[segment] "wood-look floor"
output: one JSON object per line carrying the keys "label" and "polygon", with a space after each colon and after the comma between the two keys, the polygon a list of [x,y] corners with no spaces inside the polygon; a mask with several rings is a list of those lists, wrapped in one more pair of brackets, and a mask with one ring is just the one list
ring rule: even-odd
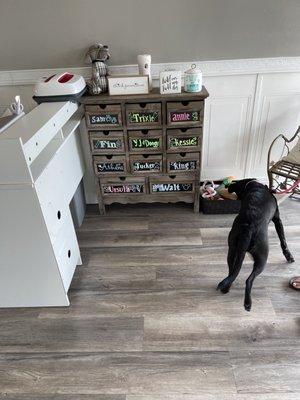
{"label": "wood-look floor", "polygon": [[0,398],[8,400],[136,400],[277,400],[300,400],[300,293],[288,288],[289,278],[300,273],[300,202],[288,200],[280,206],[288,242],[297,262],[286,265],[274,229],[270,225],[270,252],[269,263],[264,273],[255,281],[253,291],[253,310],[249,313],[243,309],[244,282],[251,269],[251,259],[247,257],[240,275],[229,294],[223,295],[215,290],[217,284],[226,274],[227,237],[234,215],[221,215],[209,216],[195,215],[189,205],[111,206],[106,217],[99,217],[96,207],[90,207],[83,225],[78,231],[84,266],[78,267],[70,291],[71,306],[67,308],[0,309]]}

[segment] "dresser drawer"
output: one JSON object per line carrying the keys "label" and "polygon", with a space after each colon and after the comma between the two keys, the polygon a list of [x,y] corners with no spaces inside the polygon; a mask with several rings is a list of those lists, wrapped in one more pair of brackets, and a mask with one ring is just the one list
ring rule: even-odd
{"label": "dresser drawer", "polygon": [[203,117],[204,101],[183,101],[181,102],[167,102],[167,124],[170,126],[189,126],[193,125],[197,126],[201,126],[203,122]]}
{"label": "dresser drawer", "polygon": [[183,153],[168,154],[167,157],[167,173],[183,173],[191,171],[195,172],[195,171],[199,170],[200,166],[200,153],[187,153],[183,152]]}
{"label": "dresser drawer", "polygon": [[114,195],[114,196],[123,195],[136,195],[136,196],[147,193],[146,183],[145,182],[145,178],[139,177],[128,176],[126,177],[104,178],[100,178],[100,186],[103,196]]}
{"label": "dresser drawer", "polygon": [[141,174],[157,173],[161,173],[163,170],[163,158],[162,154],[153,155],[149,154],[145,154],[141,155],[131,155],[130,158],[130,169],[131,173],[138,175]]}
{"label": "dresser drawer", "polygon": [[150,194],[160,194],[167,193],[165,194],[176,193],[190,193],[188,194],[194,193],[195,187],[195,177],[192,173],[191,176],[185,176],[185,177],[178,175],[171,175],[152,177],[149,178]]}
{"label": "dresser drawer", "polygon": [[177,153],[181,152],[200,151],[202,142],[202,133],[201,129],[197,128],[191,128],[189,129],[176,129],[167,131],[167,151],[170,152],[177,152]]}
{"label": "dresser drawer", "polygon": [[162,152],[164,148],[163,143],[163,137],[162,130],[150,130],[145,129],[141,130],[133,131],[128,131],[129,144],[129,148],[130,152],[143,153],[149,153]]}
{"label": "dresser drawer", "polygon": [[126,104],[126,121],[128,127],[151,127],[160,126],[162,122],[162,112],[161,103],[139,103],[135,104]]}
{"label": "dresser drawer", "polygon": [[101,156],[94,156],[93,159],[94,170],[96,175],[101,176],[117,176],[128,173],[127,172],[126,157],[122,155],[105,155]]}
{"label": "dresser drawer", "polygon": [[90,129],[97,128],[106,128],[108,129],[112,127],[122,127],[122,116],[121,105],[112,105],[101,104],[97,105],[89,105],[85,107],[85,114],[87,127]]}
{"label": "dresser drawer", "polygon": [[107,153],[105,154],[124,153],[125,151],[125,145],[123,131],[102,131],[96,132],[90,131],[89,133],[91,150],[93,154],[100,154]]}

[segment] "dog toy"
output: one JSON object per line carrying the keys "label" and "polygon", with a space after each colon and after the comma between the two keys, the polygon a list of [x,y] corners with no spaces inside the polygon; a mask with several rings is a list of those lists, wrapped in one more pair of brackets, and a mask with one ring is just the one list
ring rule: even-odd
{"label": "dog toy", "polygon": [[214,197],[217,193],[215,189],[215,186],[213,181],[205,181],[202,186],[201,189],[201,194],[203,198],[208,199],[213,199]]}
{"label": "dog toy", "polygon": [[105,62],[110,59],[110,55],[108,46],[100,44],[101,43],[96,43],[89,48],[86,54],[85,59],[86,64],[92,63],[92,76],[91,80],[87,82],[90,94],[95,95],[105,92],[107,92],[108,88],[108,79],[107,81],[108,70]]}

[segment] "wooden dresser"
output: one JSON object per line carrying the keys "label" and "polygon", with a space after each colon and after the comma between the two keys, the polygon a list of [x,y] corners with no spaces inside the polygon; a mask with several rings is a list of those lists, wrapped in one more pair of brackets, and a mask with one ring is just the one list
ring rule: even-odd
{"label": "wooden dresser", "polygon": [[107,95],[89,96],[82,97],[81,101],[85,106],[85,116],[97,187],[100,214],[105,214],[105,206],[114,202],[123,203],[181,202],[194,203],[194,211],[199,212],[199,192],[202,142],[202,131],[204,107],[204,101],[208,94],[205,88],[199,93],[186,93],[167,95],[160,95],[158,89],[154,89],[150,94],[144,95],[111,96]]}

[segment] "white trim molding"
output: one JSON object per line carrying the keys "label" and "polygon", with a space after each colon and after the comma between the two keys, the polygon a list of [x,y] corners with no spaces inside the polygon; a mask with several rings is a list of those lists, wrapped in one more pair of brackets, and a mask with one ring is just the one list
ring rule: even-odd
{"label": "white trim molding", "polygon": [[[180,70],[183,72],[189,68],[193,62],[202,70],[204,76],[220,76],[253,74],[268,73],[275,73],[300,72],[300,57],[279,57],[277,58],[266,58],[244,59],[226,60],[204,61],[177,62],[171,63],[158,63],[152,65],[152,71],[153,79],[156,80],[159,78],[159,72],[165,70]],[[46,77],[58,73],[66,71],[82,75],[85,78],[89,78],[91,74],[91,67],[72,67],[70,68],[62,68],[40,69],[22,70],[0,71],[0,86],[27,85],[35,84],[40,77]],[[135,74],[138,72],[137,65],[124,65],[120,66],[110,66],[109,68],[111,75],[120,75]]]}

